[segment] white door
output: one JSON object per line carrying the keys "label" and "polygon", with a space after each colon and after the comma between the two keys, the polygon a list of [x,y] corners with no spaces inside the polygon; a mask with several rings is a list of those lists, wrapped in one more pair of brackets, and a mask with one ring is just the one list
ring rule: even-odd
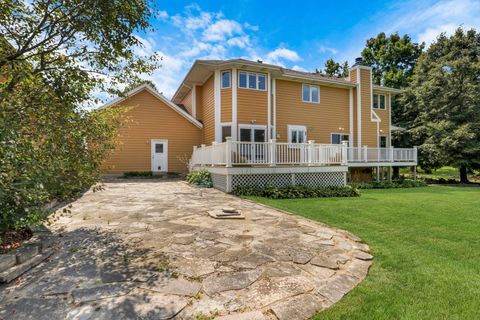
{"label": "white door", "polygon": [[[266,142],[266,130],[265,126],[258,126],[250,125],[252,126],[245,125],[241,125],[239,134],[241,142]],[[266,154],[265,144],[255,144],[253,143],[251,144],[242,145],[240,152],[240,154],[248,159],[252,162],[257,162],[262,163]]]}
{"label": "white door", "polygon": [[152,172],[168,172],[168,142],[165,140],[151,140],[151,167]]}

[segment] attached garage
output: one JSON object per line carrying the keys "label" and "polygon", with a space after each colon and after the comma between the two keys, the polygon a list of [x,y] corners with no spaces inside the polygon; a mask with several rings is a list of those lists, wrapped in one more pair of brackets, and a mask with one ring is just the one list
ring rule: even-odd
{"label": "attached garage", "polygon": [[201,134],[202,124],[191,116],[186,110],[176,105],[147,85],[143,85],[127,93],[126,97],[117,99],[104,106],[109,107],[125,106],[129,108],[126,114],[128,122],[120,131],[120,143],[117,148],[105,162],[103,168],[105,173],[116,174],[131,171],[175,172],[187,172],[187,162],[190,158],[194,145],[201,145]]}

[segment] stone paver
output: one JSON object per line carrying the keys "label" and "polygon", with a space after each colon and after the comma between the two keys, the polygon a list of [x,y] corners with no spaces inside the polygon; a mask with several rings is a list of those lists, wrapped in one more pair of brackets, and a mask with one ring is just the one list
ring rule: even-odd
{"label": "stone paver", "polygon": [[[89,192],[73,203],[72,213],[54,221],[51,228],[57,238],[52,256],[8,285],[0,286],[0,319],[191,319],[213,317],[224,320],[263,319],[306,319],[339,300],[365,277],[372,262],[368,247],[355,235],[225,194],[217,190],[194,188],[180,181],[147,180],[141,181],[119,179],[105,184],[105,191]],[[210,218],[207,211],[220,210],[226,207],[242,210],[245,220],[223,220]]]}

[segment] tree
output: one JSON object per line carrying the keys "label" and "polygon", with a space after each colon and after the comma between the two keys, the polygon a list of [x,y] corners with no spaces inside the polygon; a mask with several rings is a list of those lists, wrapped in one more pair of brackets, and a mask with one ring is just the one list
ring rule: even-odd
{"label": "tree", "polygon": [[480,168],[480,34],[473,29],[468,31],[458,28],[451,38],[442,33],[437,39],[419,59],[413,75],[412,81],[403,99],[407,110],[415,110],[417,117],[412,122],[411,134],[417,141],[421,141],[420,150],[425,158],[430,159],[439,164],[446,164],[459,168],[461,182],[468,182],[467,174],[469,170]]}
{"label": "tree", "polygon": [[120,0],[114,1],[92,0],[37,0],[33,1],[5,0],[0,3],[0,234],[8,230],[21,228],[40,221],[45,218],[41,209],[44,203],[53,199],[67,199],[77,195],[97,182],[101,164],[116,143],[117,129],[124,121],[122,109],[95,111],[89,111],[85,107],[95,102],[91,97],[93,89],[115,93],[120,84],[128,84],[139,80],[141,75],[155,69],[160,61],[158,56],[139,56],[135,48],[143,45],[135,33],[147,30],[152,12],[146,0]]}
{"label": "tree", "polygon": [[348,63],[349,62],[345,61],[342,66],[340,63],[336,62],[332,59],[328,59],[325,63],[325,66],[324,70],[325,74],[326,74],[330,76],[341,77],[348,77],[349,69]]}

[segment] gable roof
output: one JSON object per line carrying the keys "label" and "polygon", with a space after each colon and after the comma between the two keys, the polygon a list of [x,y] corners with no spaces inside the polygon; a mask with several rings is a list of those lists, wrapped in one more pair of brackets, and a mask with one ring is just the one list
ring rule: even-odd
{"label": "gable roof", "polygon": [[143,90],[146,90],[158,99],[163,102],[169,107],[175,111],[183,117],[199,128],[203,128],[203,124],[196,119],[187,112],[180,107],[175,104],[160,93],[147,84],[143,84],[126,93],[124,97],[118,97],[98,108],[99,110],[116,105],[130,97],[138,93]]}

